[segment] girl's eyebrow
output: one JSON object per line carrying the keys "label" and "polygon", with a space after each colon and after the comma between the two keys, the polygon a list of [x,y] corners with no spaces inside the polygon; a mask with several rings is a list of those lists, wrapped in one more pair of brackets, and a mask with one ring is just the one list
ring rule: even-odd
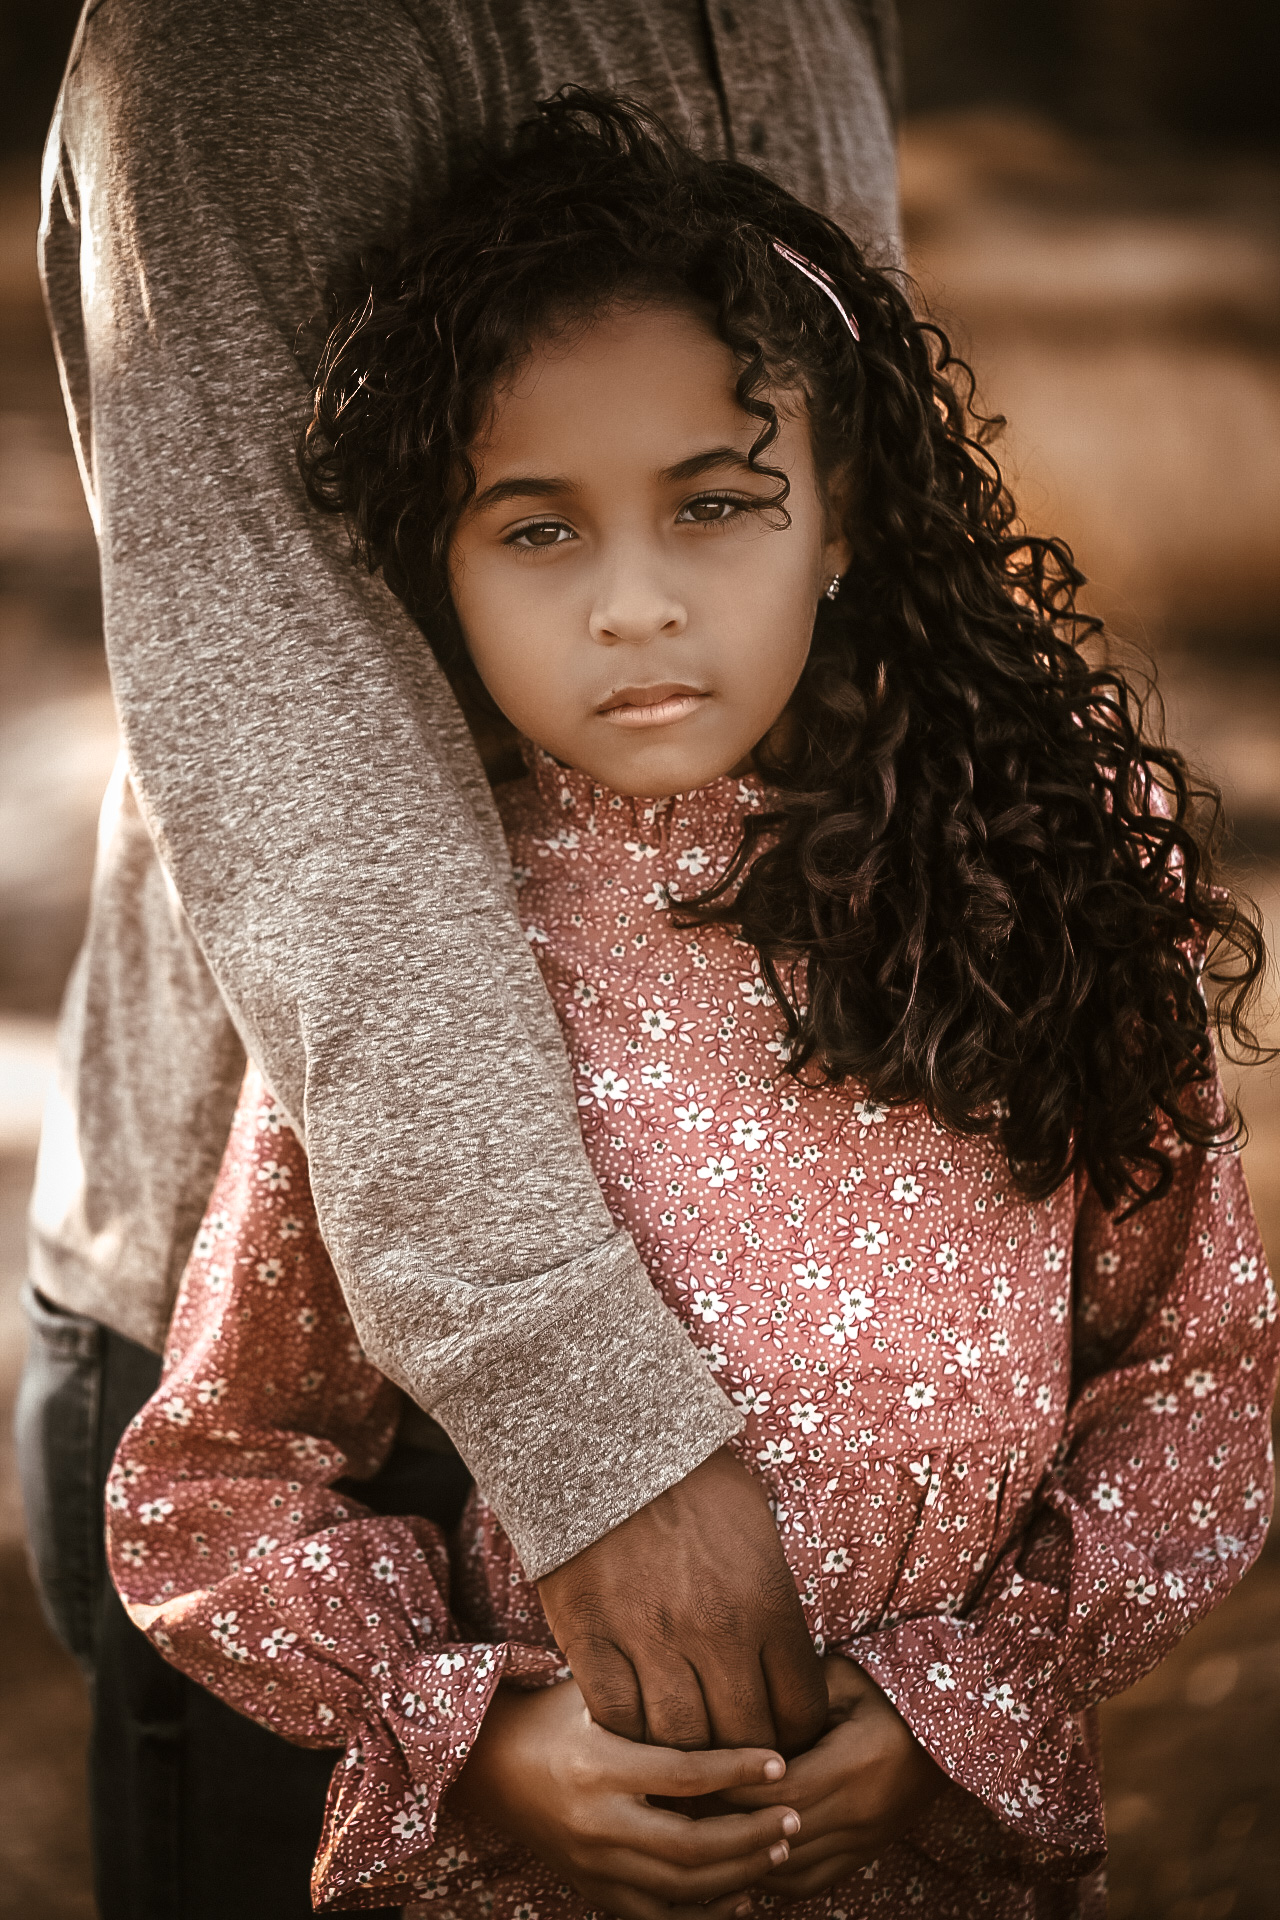
{"label": "girl's eyebrow", "polygon": [[472,502],[472,510],[477,511],[515,498],[544,498],[562,495],[573,491],[573,484],[568,478],[531,476],[514,476],[494,483],[478,492]]}
{"label": "girl's eyebrow", "polygon": [[[474,513],[517,498],[543,499],[574,492],[574,483],[566,477],[518,475],[496,482],[478,492],[472,501],[471,509]],[[659,478],[663,483],[678,483],[695,478],[706,472],[727,466],[743,471],[752,471],[749,460],[739,449],[726,445],[696,453],[661,471]]]}
{"label": "girl's eyebrow", "polygon": [[666,482],[679,482],[695,478],[708,471],[726,466],[730,466],[746,472],[753,472],[748,457],[735,447],[724,445],[694,454],[664,470],[660,477]]}

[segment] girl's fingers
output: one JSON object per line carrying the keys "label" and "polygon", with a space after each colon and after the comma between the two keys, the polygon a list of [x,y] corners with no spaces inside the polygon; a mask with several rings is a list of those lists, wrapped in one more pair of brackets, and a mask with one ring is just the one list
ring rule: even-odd
{"label": "girl's fingers", "polygon": [[634,1801],[619,1810],[619,1817],[611,1825],[610,1840],[620,1848],[686,1871],[711,1868],[758,1855],[780,1844],[792,1845],[801,1827],[800,1816],[789,1807],[767,1809],[752,1814],[724,1815],[694,1820]]}
{"label": "girl's fingers", "polygon": [[739,1912],[747,1912],[748,1904],[742,1893],[734,1893],[709,1904],[672,1904],[624,1883],[594,1883],[582,1890],[592,1906],[618,1916],[623,1920],[738,1920]]}
{"label": "girl's fingers", "polygon": [[876,1850],[878,1831],[871,1828],[862,1829],[850,1827],[847,1821],[843,1824],[822,1835],[793,1846],[788,1861],[768,1870],[771,1880],[776,1877],[780,1884],[793,1885],[811,1870],[834,1858],[855,1854],[868,1857]]}
{"label": "girl's fingers", "polygon": [[721,1798],[730,1806],[747,1809],[774,1805],[784,1798],[787,1804],[803,1811],[827,1796],[843,1776],[838,1759],[829,1749],[830,1735],[825,1735],[813,1748],[788,1762],[785,1776],[777,1783],[756,1781],[721,1790]]}
{"label": "girl's fingers", "polygon": [[616,1738],[600,1730],[598,1777],[624,1794],[688,1799],[722,1792],[730,1788],[781,1780],[787,1768],[779,1755],[767,1749],[717,1749],[693,1752],[644,1745]]}
{"label": "girl's fingers", "polygon": [[603,1854],[595,1868],[605,1879],[634,1887],[669,1904],[703,1903],[718,1900],[756,1885],[785,1862],[786,1842],[779,1842],[774,1848],[761,1850],[752,1855],[714,1865],[692,1868],[680,1867],[629,1849]]}
{"label": "girl's fingers", "polygon": [[760,1883],[766,1890],[787,1900],[798,1900],[838,1885],[856,1873],[874,1857],[874,1852],[869,1849],[861,1852],[838,1854],[795,1878],[768,1876]]}

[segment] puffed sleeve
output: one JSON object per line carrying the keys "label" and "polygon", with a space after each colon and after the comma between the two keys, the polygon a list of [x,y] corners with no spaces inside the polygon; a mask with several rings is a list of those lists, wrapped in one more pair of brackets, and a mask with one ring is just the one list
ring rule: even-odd
{"label": "puffed sleeve", "polygon": [[416,1884],[436,1831],[441,1799],[462,1765],[500,1678],[545,1684],[563,1670],[548,1646],[487,1643],[460,1626],[452,1610],[449,1554],[441,1530],[425,1519],[376,1516],[334,1484],[374,1473],[390,1447],[402,1405],[399,1393],[364,1357],[319,1235],[301,1147],[251,1068],[218,1182],[179,1296],[160,1388],[123,1435],[108,1485],[108,1552],[112,1574],[131,1617],[168,1660],[255,1721],[299,1745],[341,1748],[312,1885],[317,1909],[385,1905],[386,1889]]}
{"label": "puffed sleeve", "polygon": [[[1269,1415],[1277,1374],[1276,1300],[1236,1150],[1203,1151],[1173,1142],[1174,1178],[1167,1195],[1124,1219],[1108,1214],[1086,1183],[1080,1189],[1074,1251],[1075,1384],[1062,1439],[1025,1531],[1007,1549],[968,1616],[911,1619],[844,1648],[882,1689],[960,1791],[943,1795],[917,1837],[926,1850],[961,1864],[964,1853],[1004,1853],[1012,1869],[1052,1878],[1080,1876],[1098,1863],[1105,1845],[1101,1791],[1086,1710],[1137,1682],[1240,1580],[1264,1544],[1274,1490]],[[1222,1100],[1217,1086],[1202,1090],[1206,1102]]]}

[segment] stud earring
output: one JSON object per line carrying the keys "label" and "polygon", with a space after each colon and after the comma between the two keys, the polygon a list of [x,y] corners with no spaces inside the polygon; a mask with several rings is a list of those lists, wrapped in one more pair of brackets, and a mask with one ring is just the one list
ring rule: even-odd
{"label": "stud earring", "polygon": [[843,578],[842,574],[836,574],[825,589],[825,596],[829,601],[834,601],[839,593]]}

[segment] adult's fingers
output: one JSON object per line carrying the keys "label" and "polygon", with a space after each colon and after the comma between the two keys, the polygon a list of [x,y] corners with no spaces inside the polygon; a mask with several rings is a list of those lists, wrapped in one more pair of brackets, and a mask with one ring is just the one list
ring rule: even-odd
{"label": "adult's fingers", "polygon": [[635,1669],[641,1694],[647,1742],[658,1747],[686,1750],[705,1749],[712,1744],[711,1726],[698,1676],[687,1660],[674,1656],[657,1659],[650,1656]]}
{"label": "adult's fingers", "polygon": [[810,1870],[834,1858],[849,1856],[870,1860],[881,1847],[883,1837],[878,1829],[851,1827],[847,1822],[815,1838],[805,1838],[803,1844],[794,1844],[786,1862],[770,1868],[770,1877],[789,1885],[805,1877]]}
{"label": "adult's fingers", "polygon": [[591,1718],[609,1731],[628,1741],[641,1742],[645,1736],[645,1713],[640,1685],[631,1663],[614,1643],[602,1637],[586,1634],[561,1646]]}
{"label": "adult's fingers", "polygon": [[757,1653],[744,1651],[738,1656],[724,1659],[704,1657],[699,1661],[698,1676],[710,1727],[710,1744],[721,1748],[770,1746],[776,1741],[774,1714],[764,1670]]}
{"label": "adult's fingers", "polygon": [[780,1605],[778,1624],[763,1645],[761,1659],[771,1704],[778,1746],[784,1754],[798,1753],[817,1740],[827,1719],[829,1699],[826,1675],[811,1641],[795,1589],[791,1588],[787,1606]]}

